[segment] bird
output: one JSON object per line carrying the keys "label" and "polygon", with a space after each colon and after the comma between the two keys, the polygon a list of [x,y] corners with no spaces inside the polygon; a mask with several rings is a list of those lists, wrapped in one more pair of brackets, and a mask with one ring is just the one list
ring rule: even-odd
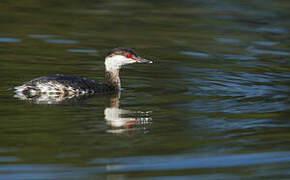
{"label": "bird", "polygon": [[14,93],[31,97],[42,94],[51,94],[72,95],[92,94],[99,93],[108,93],[117,92],[121,90],[121,83],[119,73],[120,70],[123,65],[138,63],[154,63],[150,60],[148,60],[141,57],[132,49],[119,47],[120,48],[115,48],[110,51],[105,58],[105,78],[104,82],[96,82],[93,80],[86,79],[85,77],[81,77],[75,76],[58,74],[50,76],[42,76],[31,80],[22,84],[22,85],[14,87]]}

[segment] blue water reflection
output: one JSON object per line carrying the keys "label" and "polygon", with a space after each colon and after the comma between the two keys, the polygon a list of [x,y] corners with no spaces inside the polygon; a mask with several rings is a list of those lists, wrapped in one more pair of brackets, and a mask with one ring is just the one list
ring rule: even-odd
{"label": "blue water reflection", "polygon": [[265,46],[273,46],[279,44],[277,42],[265,41],[254,41],[255,44]]}
{"label": "blue water reflection", "polygon": [[59,39],[45,39],[45,42],[51,43],[62,44],[75,44],[79,42],[77,40],[73,40]]}
{"label": "blue water reflection", "polygon": [[232,167],[253,166],[261,164],[277,163],[290,162],[290,151],[283,151],[281,152],[257,153],[250,154],[236,155],[223,156],[194,158],[194,155],[170,156],[150,156],[134,158],[127,158],[105,159],[96,159],[89,163],[92,164],[111,164],[113,165],[106,169],[109,171],[114,171],[118,172],[123,171],[147,171],[170,170],[183,170],[187,169],[210,168],[217,168]]}
{"label": "blue water reflection", "polygon": [[79,53],[96,53],[99,51],[92,49],[69,49],[66,51],[70,52]]}
{"label": "blue water reflection", "polygon": [[53,36],[53,35],[39,34],[32,34],[28,35],[28,37],[33,38],[39,39],[43,39],[52,38]]}
{"label": "blue water reflection", "polygon": [[247,48],[249,49],[247,50],[251,53],[256,54],[268,55],[266,54],[281,56],[290,56],[290,52],[275,50],[269,50],[263,49],[259,49],[253,46],[251,46]]}
{"label": "blue water reflection", "polygon": [[0,43],[17,43],[21,42],[21,39],[8,37],[0,37]]}
{"label": "blue water reflection", "polygon": [[239,55],[225,55],[225,59],[229,59],[244,60],[256,60],[259,58],[251,56]]}
{"label": "blue water reflection", "polygon": [[183,54],[193,56],[204,58],[206,58],[210,57],[208,54],[199,52],[187,51],[182,51],[179,53]]}
{"label": "blue water reflection", "polygon": [[215,39],[219,42],[232,44],[239,43],[240,43],[240,40],[238,39],[224,38],[217,38]]}

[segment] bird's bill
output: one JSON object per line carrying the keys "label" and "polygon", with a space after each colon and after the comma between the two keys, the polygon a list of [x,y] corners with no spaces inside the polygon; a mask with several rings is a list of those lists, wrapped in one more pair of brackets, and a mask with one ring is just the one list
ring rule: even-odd
{"label": "bird's bill", "polygon": [[136,61],[139,63],[150,63],[148,64],[154,63],[150,60],[148,60],[146,59],[141,58]]}

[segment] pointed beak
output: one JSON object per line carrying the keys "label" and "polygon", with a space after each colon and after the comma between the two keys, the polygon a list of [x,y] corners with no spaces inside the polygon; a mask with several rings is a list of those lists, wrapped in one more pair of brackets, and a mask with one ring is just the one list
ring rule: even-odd
{"label": "pointed beak", "polygon": [[138,63],[145,63],[152,64],[153,62],[149,60],[141,58],[140,58],[135,61]]}

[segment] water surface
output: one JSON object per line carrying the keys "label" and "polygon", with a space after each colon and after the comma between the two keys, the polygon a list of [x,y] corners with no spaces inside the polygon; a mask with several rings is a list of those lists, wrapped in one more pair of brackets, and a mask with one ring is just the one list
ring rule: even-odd
{"label": "water surface", "polygon": [[[108,1],[57,1],[41,2],[32,0],[28,2],[12,1],[0,3],[1,30],[0,35],[0,125],[0,179],[12,180],[21,179],[144,179],[285,179],[289,178],[290,158],[290,124],[289,120],[290,104],[290,50],[289,19],[290,5],[288,1],[281,0],[241,2],[231,1]],[[81,76],[99,81],[104,79],[104,56],[110,49],[119,46],[135,48],[142,57],[155,61],[153,65],[139,64],[128,66],[121,70],[121,76],[123,91],[118,95],[100,95],[80,97],[72,97],[65,99],[61,97],[25,100],[15,97],[12,88],[35,77],[60,73]]]}

